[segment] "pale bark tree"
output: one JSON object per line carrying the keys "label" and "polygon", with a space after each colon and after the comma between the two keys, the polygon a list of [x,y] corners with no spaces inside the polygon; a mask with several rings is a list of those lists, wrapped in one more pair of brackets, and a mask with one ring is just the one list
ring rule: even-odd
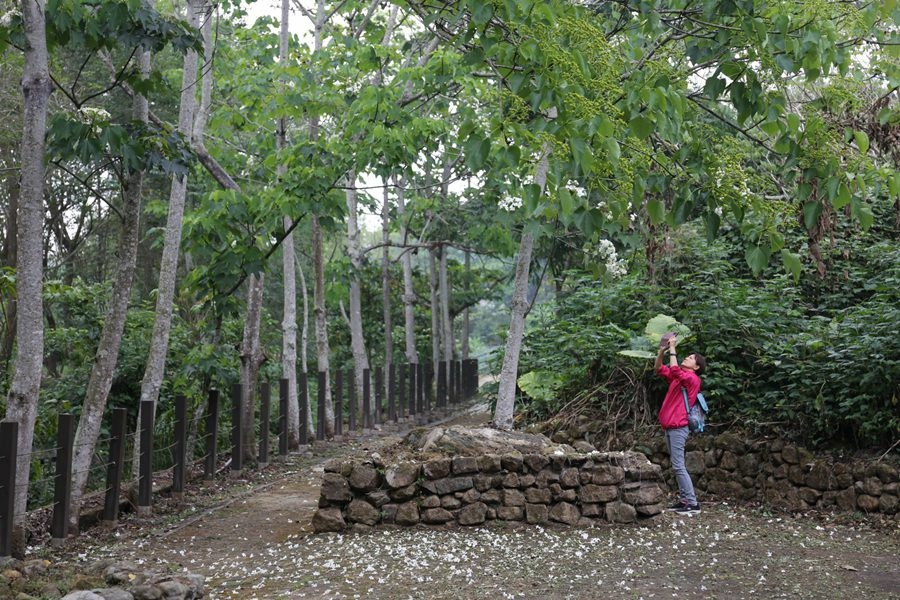
{"label": "pale bark tree", "polygon": [[255,425],[256,386],[260,367],[265,360],[260,341],[260,333],[264,279],[264,273],[250,274],[248,278],[247,311],[241,346],[241,363],[240,382],[242,386],[241,431],[244,464],[254,464],[257,457]]}
{"label": "pale bark tree", "polygon": [[443,361],[451,361],[454,357],[454,337],[452,329],[452,321],[450,315],[450,288],[447,263],[448,248],[444,243],[439,246],[439,283],[441,318],[441,337],[443,345]]}
{"label": "pale bark tree", "polygon": [[[69,529],[73,533],[77,533],[81,505],[115,370],[125,324],[137,257],[144,171],[138,170],[125,176],[123,188],[122,226],[117,252],[118,262],[111,297],[86,391],[81,414],[75,436],[72,470],[73,475]],[[133,101],[133,118],[137,121],[148,123],[148,101],[143,95],[135,94]],[[148,77],[150,70],[150,52],[141,52],[139,62],[142,75]]]}
{"label": "pale bark tree", "polygon": [[[463,311],[461,338],[461,358],[466,361],[469,357],[469,331],[470,327],[469,316],[469,310],[468,301]],[[471,260],[470,252],[467,250],[464,255],[464,288],[467,293],[470,288],[469,280],[470,276]]]}
{"label": "pale bark tree", "polygon": [[[288,424],[288,446],[292,449],[299,447],[299,437],[300,419],[297,392],[296,366],[297,360],[297,334],[295,258],[293,232],[291,231],[292,221],[289,216],[284,216],[284,229],[289,232],[282,243],[283,269],[284,306],[282,326],[282,375],[288,382],[287,420]],[[282,67],[287,66],[289,47],[289,0],[281,0],[281,17],[279,62]],[[283,116],[276,121],[276,148],[280,153],[286,146],[287,119]],[[287,169],[283,163],[279,163],[277,173],[280,179]],[[283,90],[286,86],[283,76],[280,83]]]}
{"label": "pale bark tree", "polygon": [[[295,262],[300,281],[303,311],[302,319],[301,340],[299,351],[301,362],[301,373],[308,375],[308,366],[307,362],[308,350],[309,324],[309,313],[308,290],[304,273],[301,263],[295,255]],[[300,418],[306,418],[307,426],[307,432],[313,431],[313,427],[311,403],[307,402],[306,415],[300,415]]]}
{"label": "pale bark tree", "polygon": [[[415,342],[415,334],[414,311],[416,299],[413,284],[411,253],[409,249],[403,248],[401,256],[401,266],[403,275],[404,289],[403,298],[404,314],[405,350],[407,362],[413,364],[418,364],[419,360]],[[402,181],[395,179],[397,194],[397,212],[400,225],[401,244],[405,245],[409,242],[406,215],[405,193]]]}
{"label": "pale bark tree", "polygon": [[[525,316],[529,307],[527,294],[530,265],[534,242],[533,234],[526,229],[522,235],[516,266],[513,296],[511,302],[511,314],[506,346],[500,376],[498,395],[492,424],[498,430],[512,430],[519,357],[523,340]],[[549,169],[549,157],[552,147],[547,141],[543,146],[533,181],[543,193]],[[556,118],[556,108],[549,110],[550,119]]]}
{"label": "pale bark tree", "polygon": [[387,397],[389,383],[387,375],[392,364],[393,356],[393,345],[390,282],[390,258],[389,254],[390,234],[390,206],[388,181],[385,177],[383,181],[384,185],[381,218],[382,216],[382,261],[381,268],[383,312],[384,350],[385,355],[384,362],[385,375],[384,382],[386,387],[384,397]]}
{"label": "pale bark tree", "polygon": [[[152,401],[155,409],[165,372],[165,360],[167,354],[173,313],[177,266],[179,256],[188,176],[172,177],[162,255],[160,264],[154,325],[151,337],[147,361],[141,387],[140,402]],[[187,139],[193,139],[194,117],[197,108],[196,87],[198,72],[198,59],[196,51],[188,50],[184,57],[179,113],[178,132]],[[187,21],[192,29],[198,29],[202,15],[207,14],[209,9],[206,0],[187,0]],[[139,473],[140,441],[136,437],[132,465],[133,478],[137,479]],[[140,422],[140,408],[137,421]]]}
{"label": "pale bark tree", "polygon": [[441,361],[441,337],[440,316],[439,287],[437,269],[436,248],[431,246],[428,253],[429,269],[430,303],[431,309],[432,359],[435,377],[439,371],[439,364]]}
{"label": "pale bark tree", "polygon": [[24,519],[26,508],[34,430],[42,372],[44,341],[42,290],[43,265],[44,157],[46,122],[52,83],[49,72],[45,19],[45,2],[41,0],[24,0],[21,4],[25,39],[24,68],[21,86],[24,98],[22,141],[20,154],[21,174],[17,226],[17,273],[16,290],[18,301],[16,320],[16,336],[17,344],[12,381],[8,392],[6,418],[18,422],[18,453],[13,525],[13,554],[19,556],[24,555],[25,545]]}
{"label": "pale bark tree", "polygon": [[350,284],[349,313],[349,322],[351,337],[351,349],[354,361],[355,371],[354,383],[356,387],[356,397],[361,410],[363,403],[363,389],[364,369],[370,369],[363,331],[361,303],[361,291],[360,274],[363,266],[362,259],[362,252],[359,240],[358,217],[357,212],[358,208],[355,172],[351,171],[347,177],[349,185],[346,191],[346,200],[348,212],[347,227],[347,251],[351,264],[352,270]]}
{"label": "pale bark tree", "polygon": [[[317,371],[326,373],[325,408],[325,427],[326,435],[330,437],[334,435],[334,412],[331,397],[330,382],[329,343],[327,331],[327,319],[325,303],[324,256],[322,234],[318,218],[314,214],[311,219],[311,231],[314,277],[314,302],[317,366]],[[310,398],[310,405],[314,402]]]}

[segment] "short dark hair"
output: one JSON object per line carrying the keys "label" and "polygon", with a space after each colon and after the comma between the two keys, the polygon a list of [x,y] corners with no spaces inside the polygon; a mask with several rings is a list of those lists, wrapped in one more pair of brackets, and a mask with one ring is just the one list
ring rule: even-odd
{"label": "short dark hair", "polygon": [[707,364],[706,358],[701,354],[697,353],[694,353],[694,357],[698,368],[697,367],[696,373],[699,375],[703,374],[706,370]]}

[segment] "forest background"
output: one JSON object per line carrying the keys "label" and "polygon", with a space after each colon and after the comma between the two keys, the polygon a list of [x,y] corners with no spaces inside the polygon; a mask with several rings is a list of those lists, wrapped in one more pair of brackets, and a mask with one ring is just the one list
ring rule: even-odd
{"label": "forest background", "polygon": [[[693,332],[682,346],[708,356],[704,385],[717,428],[738,425],[825,446],[886,450],[900,442],[900,172],[900,43],[898,2],[710,1],[284,2],[280,17],[247,22],[245,2],[117,0],[0,2],[0,103],[5,117],[0,124],[0,247],[5,265],[0,273],[0,414],[19,422],[19,473],[33,506],[47,499],[42,473],[51,463],[31,451],[52,446],[58,412],[78,415],[75,508],[90,485],[95,451],[113,407],[128,407],[133,430],[140,400],[157,401],[157,429],[171,429],[174,395],[185,394],[192,404],[195,440],[208,389],[289,377],[291,442],[296,447],[300,416],[296,399],[296,374],[355,367],[358,388],[364,367],[478,357],[500,383],[489,391],[498,428],[540,423],[559,428],[587,418],[614,432],[651,425],[663,390],[650,371],[644,327],[655,314],[673,315]],[[290,35],[290,20],[304,20],[308,36]]]}

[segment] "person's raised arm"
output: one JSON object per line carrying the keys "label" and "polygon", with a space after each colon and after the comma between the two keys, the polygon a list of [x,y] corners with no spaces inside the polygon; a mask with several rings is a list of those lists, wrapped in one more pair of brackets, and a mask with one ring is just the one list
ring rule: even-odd
{"label": "person's raised arm", "polygon": [[669,359],[669,366],[674,367],[678,366],[676,351],[677,340],[676,336],[672,336],[668,341]]}

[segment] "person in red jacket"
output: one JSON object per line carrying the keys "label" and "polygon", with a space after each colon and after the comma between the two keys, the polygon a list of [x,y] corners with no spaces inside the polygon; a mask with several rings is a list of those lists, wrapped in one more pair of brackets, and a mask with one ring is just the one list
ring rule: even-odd
{"label": "person in red jacket", "polygon": [[[706,369],[706,360],[701,354],[695,353],[688,355],[678,366],[676,349],[677,341],[676,336],[670,334],[667,345],[661,345],[655,363],[655,371],[670,383],[657,419],[664,431],[669,450],[671,463],[679,490],[678,499],[669,509],[682,514],[694,515],[700,513],[700,509],[690,476],[685,468],[685,446],[689,434],[688,419],[682,388],[686,390],[690,407],[696,402],[701,385],[700,375]],[[667,348],[669,354],[668,365],[663,365],[663,356]]]}

